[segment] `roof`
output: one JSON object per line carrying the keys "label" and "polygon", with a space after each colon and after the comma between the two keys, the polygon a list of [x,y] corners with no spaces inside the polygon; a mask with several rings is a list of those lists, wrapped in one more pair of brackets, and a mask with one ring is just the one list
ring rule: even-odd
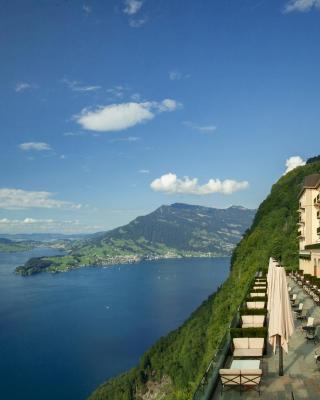
{"label": "roof", "polygon": [[320,184],[320,174],[318,173],[316,173],[305,177],[303,184],[303,188],[317,188]]}
{"label": "roof", "polygon": [[315,189],[319,187],[320,185],[320,173],[316,173],[306,176],[304,179],[301,190],[299,194],[299,198],[302,195],[305,189]]}

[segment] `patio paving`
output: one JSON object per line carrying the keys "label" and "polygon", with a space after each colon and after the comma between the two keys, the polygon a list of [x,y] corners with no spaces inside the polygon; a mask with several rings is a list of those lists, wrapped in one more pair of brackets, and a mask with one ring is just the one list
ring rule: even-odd
{"label": "patio paving", "polygon": [[[295,400],[320,400],[320,363],[316,364],[314,357],[314,352],[318,349],[320,354],[320,344],[315,345],[312,340],[307,340],[301,326],[305,325],[306,321],[301,322],[295,319],[295,331],[289,341],[289,354],[284,353],[284,376],[280,377],[278,374],[278,354],[274,355],[270,346],[268,344],[267,354],[263,359],[261,368],[263,372],[261,387],[261,395],[254,391],[244,392],[240,393],[234,390],[220,394],[221,388],[220,382],[211,400],[255,399],[272,400],[282,400],[286,399]],[[312,299],[307,295],[303,291],[295,282],[289,279],[289,286],[293,287],[293,292],[298,294],[297,298],[298,302],[302,301],[306,309],[310,312],[310,316],[315,318],[315,325],[320,324],[320,306],[315,306]],[[232,359],[228,360],[226,368],[229,368]]]}

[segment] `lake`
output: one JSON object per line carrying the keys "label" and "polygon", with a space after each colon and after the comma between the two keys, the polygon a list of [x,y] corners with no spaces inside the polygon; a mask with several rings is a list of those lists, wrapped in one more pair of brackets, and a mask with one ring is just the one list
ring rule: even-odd
{"label": "lake", "polygon": [[15,276],[14,267],[23,264],[29,257],[59,254],[56,250],[42,248],[23,253],[7,254],[0,253],[0,397],[6,400],[83,400],[103,381],[134,366],[143,352],[159,338],[180,325],[229,275],[230,258],[203,259],[185,259],[142,262],[138,264],[107,267],[77,269],[66,273],[52,274],[43,273],[29,277]]}

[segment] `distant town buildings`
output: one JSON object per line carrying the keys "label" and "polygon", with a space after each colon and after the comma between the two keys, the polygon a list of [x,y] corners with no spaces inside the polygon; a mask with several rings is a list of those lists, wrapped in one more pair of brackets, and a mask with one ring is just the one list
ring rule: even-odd
{"label": "distant town buildings", "polygon": [[320,174],[312,174],[305,178],[302,189],[299,195],[299,207],[298,211],[299,215],[299,220],[298,224],[299,228],[298,234],[299,240],[299,269],[302,269],[305,273],[320,277]]}

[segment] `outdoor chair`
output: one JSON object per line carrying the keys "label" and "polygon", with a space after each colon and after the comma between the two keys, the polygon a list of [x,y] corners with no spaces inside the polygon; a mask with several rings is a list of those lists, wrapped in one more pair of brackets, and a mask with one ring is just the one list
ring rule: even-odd
{"label": "outdoor chair", "polygon": [[261,358],[263,357],[264,345],[264,338],[252,338],[246,337],[248,338],[234,338],[233,341],[233,349],[234,347],[233,354],[234,358],[238,357],[243,358],[249,357],[252,358],[257,358],[255,357]]}
{"label": "outdoor chair", "polygon": [[302,329],[305,333],[307,339],[312,340],[314,340],[315,330],[314,322],[314,318],[312,317],[308,317],[307,324],[308,325],[303,326]]}
{"label": "outdoor chair", "polygon": [[294,304],[297,298],[297,294],[293,294],[291,299],[290,300],[292,304]]}
{"label": "outdoor chair", "polygon": [[241,384],[241,379],[240,370],[236,369],[232,370],[233,369],[220,369],[219,372],[220,377],[221,381],[221,394],[222,396],[223,392],[236,389],[240,389],[241,392],[240,386]]}
{"label": "outdoor chair", "polygon": [[301,313],[296,315],[296,318],[301,321],[306,320],[308,317],[308,311],[306,309],[302,309],[302,312]]}
{"label": "outdoor chair", "polygon": [[262,376],[262,372],[261,368],[256,370],[241,370],[241,375],[240,379],[241,383],[240,390],[243,389],[244,391],[247,390],[254,390],[258,392],[260,397],[260,385]]}
{"label": "outdoor chair", "polygon": [[265,318],[265,316],[263,315],[243,315],[241,316],[242,324],[242,328],[263,327],[264,326]]}
{"label": "outdoor chair", "polygon": [[265,297],[266,294],[261,292],[251,292],[250,295],[250,297]]}
{"label": "outdoor chair", "polygon": [[297,316],[301,315],[303,308],[304,303],[303,305],[303,303],[299,303],[298,309],[293,310],[297,315],[295,316]]}
{"label": "outdoor chair", "polygon": [[260,387],[262,375],[262,369],[256,369],[252,370],[250,369],[246,370],[234,369],[220,369],[219,373],[221,381],[221,397],[224,392],[231,390],[235,390],[240,389],[240,396],[242,391],[251,390],[255,390],[260,394]]}
{"label": "outdoor chair", "polygon": [[263,301],[247,301],[246,304],[248,309],[263,309],[265,306],[265,302]]}

